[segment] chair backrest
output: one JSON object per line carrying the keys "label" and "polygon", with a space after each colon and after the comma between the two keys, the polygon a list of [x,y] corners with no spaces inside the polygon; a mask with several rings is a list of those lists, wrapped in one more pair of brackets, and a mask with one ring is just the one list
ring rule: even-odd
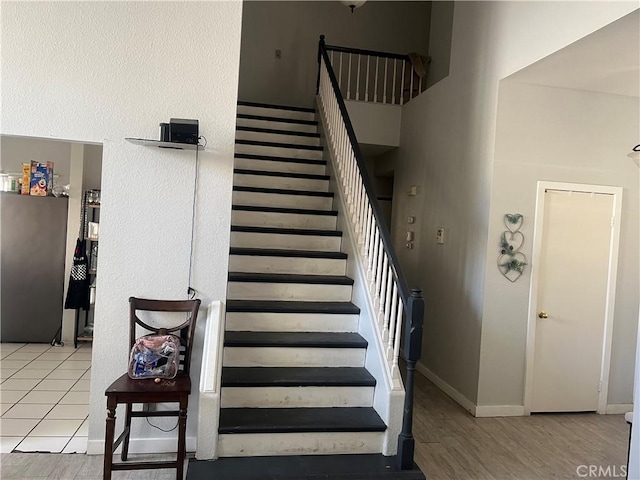
{"label": "chair backrest", "polygon": [[[196,321],[201,301],[200,299],[190,300],[155,300],[130,297],[130,348],[134,345],[136,338],[136,324],[147,330],[152,334],[173,334],[179,337],[183,348],[181,350],[180,371],[187,375],[189,374],[192,346]],[[186,320],[174,326],[166,327],[151,326],[138,317],[138,311],[157,312],[186,313]]]}

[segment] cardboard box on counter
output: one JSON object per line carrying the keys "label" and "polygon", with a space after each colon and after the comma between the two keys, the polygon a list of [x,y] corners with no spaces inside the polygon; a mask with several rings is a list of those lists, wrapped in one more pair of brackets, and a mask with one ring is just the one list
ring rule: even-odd
{"label": "cardboard box on counter", "polygon": [[35,196],[46,196],[52,194],[53,178],[53,169],[54,165],[53,162],[40,163],[38,162],[32,161],[30,167],[30,180],[28,184],[30,187],[30,195]]}

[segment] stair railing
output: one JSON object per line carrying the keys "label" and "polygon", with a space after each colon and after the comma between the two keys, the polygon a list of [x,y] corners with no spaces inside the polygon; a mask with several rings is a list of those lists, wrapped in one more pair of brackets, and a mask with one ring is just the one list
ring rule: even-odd
{"label": "stair railing", "polygon": [[414,73],[414,69],[410,57],[406,55],[338,46],[324,45],[344,99],[349,100],[398,105],[403,105],[424,91],[427,87],[426,79]]}
{"label": "stair railing", "polygon": [[390,236],[363,159],[324,40],[321,35],[318,54],[319,70],[317,87],[318,103],[325,121],[327,142],[332,152],[337,180],[341,186],[348,212],[345,212],[357,237],[362,263],[367,266],[368,286],[377,319],[377,331],[380,340],[386,347],[386,358],[391,378],[401,384],[399,357],[403,324],[405,337],[403,349],[406,362],[405,398],[402,430],[398,439],[397,463],[400,469],[413,469],[414,439],[412,433],[413,391],[416,362],[421,358],[424,303],[420,289],[409,289],[391,242]]}

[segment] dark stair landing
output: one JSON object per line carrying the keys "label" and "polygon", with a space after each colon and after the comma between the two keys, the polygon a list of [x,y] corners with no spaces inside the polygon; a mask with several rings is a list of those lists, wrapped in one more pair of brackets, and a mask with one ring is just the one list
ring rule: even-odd
{"label": "dark stair landing", "polygon": [[400,471],[395,467],[396,457],[385,457],[379,454],[356,454],[350,455],[288,456],[264,457],[245,457],[223,458],[213,461],[198,461],[194,459],[190,459],[187,474],[187,480],[374,480],[425,480],[425,476],[415,464],[413,470]]}

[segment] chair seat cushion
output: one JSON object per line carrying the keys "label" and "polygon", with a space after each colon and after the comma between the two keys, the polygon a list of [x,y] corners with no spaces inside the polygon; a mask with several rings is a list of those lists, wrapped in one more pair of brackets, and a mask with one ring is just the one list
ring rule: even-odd
{"label": "chair seat cushion", "polygon": [[106,396],[144,395],[154,397],[175,397],[180,395],[189,394],[191,389],[191,381],[188,375],[178,374],[174,379],[162,379],[158,384],[152,379],[132,379],[125,373],[111,384],[105,391]]}

